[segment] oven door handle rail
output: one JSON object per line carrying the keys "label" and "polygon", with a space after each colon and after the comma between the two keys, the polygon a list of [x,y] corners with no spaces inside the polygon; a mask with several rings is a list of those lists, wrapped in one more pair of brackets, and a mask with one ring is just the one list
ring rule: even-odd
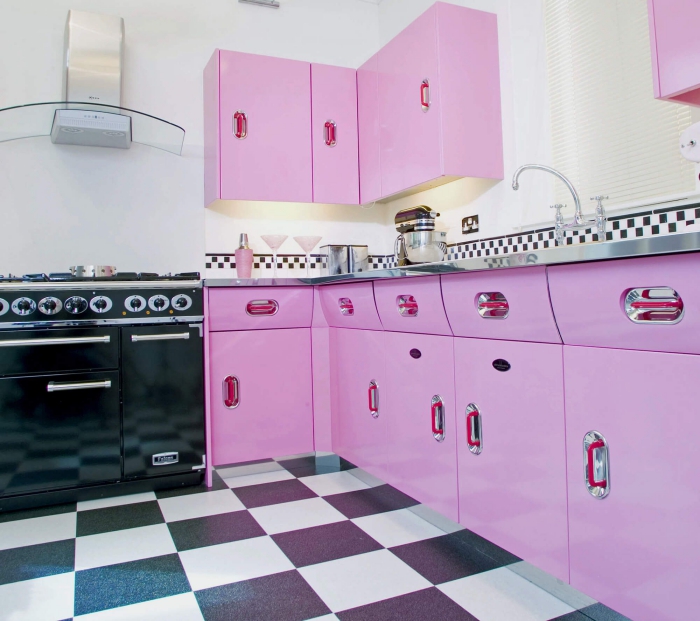
{"label": "oven door handle rail", "polygon": [[136,334],[131,335],[131,341],[134,342],[153,341],[176,340],[187,340],[191,337],[188,331],[183,333],[163,334],[146,334],[142,335]]}
{"label": "oven door handle rail", "polygon": [[0,347],[13,347],[36,346],[63,345],[76,345],[87,344],[110,343],[110,335],[103,335],[101,336],[79,337],[34,338],[6,340],[0,340]]}
{"label": "oven door handle rail", "polygon": [[46,387],[47,392],[57,392],[92,389],[106,389],[111,388],[112,385],[111,380],[101,380],[99,381],[75,382],[49,382]]}

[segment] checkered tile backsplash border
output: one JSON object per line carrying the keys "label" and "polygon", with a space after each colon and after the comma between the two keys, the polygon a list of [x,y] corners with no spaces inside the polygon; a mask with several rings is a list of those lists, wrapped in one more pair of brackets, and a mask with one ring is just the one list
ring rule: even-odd
{"label": "checkered tile backsplash border", "polygon": [[[700,203],[678,207],[663,208],[608,218],[606,241],[630,239],[696,231],[700,231]],[[451,261],[465,258],[502,256],[512,253],[555,247],[554,226],[527,231],[511,235],[495,237],[448,245],[448,253],[445,260]],[[235,267],[235,254],[206,254],[207,277],[231,277]],[[306,276],[306,256],[286,254],[278,256],[278,276]],[[273,272],[273,256],[255,254],[253,277],[271,277]],[[566,244],[570,245],[598,241],[593,228],[579,231],[566,231],[565,236]],[[392,255],[370,255],[370,269],[386,269],[396,267],[396,256]],[[323,255],[312,255],[309,270],[311,276],[319,275],[323,264]]]}

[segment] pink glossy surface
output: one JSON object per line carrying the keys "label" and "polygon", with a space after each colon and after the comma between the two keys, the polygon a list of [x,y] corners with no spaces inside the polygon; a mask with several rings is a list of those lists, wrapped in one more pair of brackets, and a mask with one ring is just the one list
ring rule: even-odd
{"label": "pink glossy surface", "polygon": [[[639,258],[634,259],[549,267],[548,272],[552,304],[558,326],[565,344],[675,352],[700,353],[700,284],[698,277],[700,267],[700,254],[692,254]],[[685,305],[685,316],[677,325],[648,325],[636,324],[629,320],[623,309],[623,296],[630,289],[640,287],[671,287],[679,293]]]}
{"label": "pink glossy surface", "polygon": [[685,102],[700,105],[700,94],[691,92],[700,88],[700,45],[697,34],[697,26],[700,21],[700,4],[695,0],[648,0],[652,50],[653,71],[658,88],[656,97],[668,98],[680,95],[679,99]]}
{"label": "pink glossy surface", "polygon": [[[344,204],[359,204],[358,141],[357,124],[357,94],[356,71],[348,68],[318,64],[311,64],[313,167],[313,201],[319,203]],[[324,137],[324,125],[329,119],[336,123],[337,144],[332,147],[326,145]]]}
{"label": "pink glossy surface", "polygon": [[[212,333],[210,337],[211,380],[210,385],[213,466],[313,451],[312,373],[311,368],[311,337],[308,329]],[[235,375],[240,381],[240,405],[235,409],[226,409],[222,397],[222,381],[228,375]]]}
{"label": "pink glossy surface", "polygon": [[[695,618],[697,607],[697,577],[700,573],[700,485],[698,481],[697,418],[697,390],[693,382],[700,374],[700,359],[696,356],[573,347],[565,347],[568,475],[570,535],[571,585],[636,621],[673,621]],[[603,501],[590,496],[584,484],[582,437],[590,430],[601,432],[609,444],[611,492]]]}
{"label": "pink glossy surface", "polygon": [[203,114],[204,132],[204,203],[205,207],[220,198],[220,162],[219,139],[220,135],[219,120],[219,49],[215,51],[204,69],[203,80],[203,98],[204,110]]}
{"label": "pink glossy surface", "polygon": [[[452,335],[443,304],[439,276],[432,277],[408,278],[374,282],[374,289],[377,308],[384,329],[390,331],[419,333],[424,334]],[[404,295],[413,295],[418,304],[418,315],[414,317],[400,316],[397,305],[397,298]]]}
{"label": "pink glossy surface", "polygon": [[382,197],[380,158],[380,138],[378,88],[378,55],[374,55],[357,70],[358,125],[360,198],[362,204],[370,203]]}
{"label": "pink glossy surface", "polygon": [[[460,503],[460,523],[475,532],[566,582],[569,581],[568,556],[565,432],[562,352],[562,345],[455,338],[455,371]],[[471,454],[467,444],[466,407],[471,403],[477,404],[482,416],[483,449],[480,455]],[[498,371],[491,364],[496,359],[506,359],[512,366],[507,372]]]}
{"label": "pink glossy surface", "polygon": [[443,167],[442,174],[448,175],[503,179],[504,175],[497,15],[438,1],[436,5],[437,14],[440,97],[442,120],[441,130]]}
{"label": "pink glossy surface", "polygon": [[[356,283],[319,287],[320,298],[326,320],[330,326],[342,328],[349,328],[371,330],[382,330],[382,325],[379,319],[376,307],[372,282]],[[347,298],[352,302],[354,314],[350,315],[341,314],[339,299]]]}
{"label": "pink glossy surface", "polygon": [[[312,202],[312,168],[310,64],[299,61],[227,51],[220,51],[221,199]],[[242,140],[236,138],[232,131],[233,114],[242,109],[248,116],[248,136]]]}
{"label": "pink glossy surface", "polygon": [[[333,413],[332,417],[333,451],[379,478],[385,480],[387,438],[386,411],[388,406],[384,354],[384,332],[339,329],[331,328],[331,365]],[[369,386],[372,379],[378,384],[379,404],[379,416],[375,419],[369,411]]]}
{"label": "pink glossy surface", "polygon": [[[458,521],[456,440],[459,432],[455,425],[455,408],[453,362],[453,339],[447,337],[392,333],[388,332],[384,334],[386,357],[386,400],[382,415],[386,417],[388,441],[387,450],[387,481],[402,491],[454,521]],[[432,431],[431,398],[436,395],[442,396],[445,404],[446,430],[445,439],[442,443],[435,440]],[[409,353],[414,348],[421,352],[421,357],[415,360]]]}
{"label": "pink glossy surface", "polygon": [[332,451],[331,412],[331,385],[330,332],[321,305],[319,287],[314,287],[312,330],[311,331],[312,345],[313,399],[314,425],[314,450],[328,452]]}
{"label": "pink glossy surface", "polygon": [[[444,305],[453,333],[457,336],[557,343],[561,342],[550,304],[546,270],[545,266],[508,270],[478,272],[441,276]],[[509,315],[504,319],[484,318],[478,313],[476,301],[480,293],[499,292],[505,296],[509,306]]]}
{"label": "pink glossy surface", "polygon": [[[259,330],[283,328],[310,327],[312,322],[313,296],[313,287],[287,287],[215,288],[209,290],[210,316],[210,330],[215,331],[244,330]],[[247,303],[255,300],[275,300],[279,306],[277,313],[271,316],[249,316],[246,311]]]}
{"label": "pink glossy surface", "polygon": [[[440,176],[443,172],[441,157],[441,85],[439,77],[436,29],[437,10],[434,5],[379,51],[379,101],[382,195],[388,196]],[[421,82],[427,78],[430,82],[431,108],[425,113],[421,106]]]}

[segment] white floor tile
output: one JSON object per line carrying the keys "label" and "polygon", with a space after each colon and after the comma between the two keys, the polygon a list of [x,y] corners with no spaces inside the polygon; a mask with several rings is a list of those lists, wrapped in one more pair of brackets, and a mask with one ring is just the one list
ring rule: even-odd
{"label": "white floor tile", "polygon": [[415,542],[438,536],[445,535],[443,531],[419,517],[407,509],[394,511],[353,519],[354,523],[384,547],[391,547]]}
{"label": "white floor tile", "polygon": [[243,510],[246,508],[230,489],[168,498],[157,500],[166,522],[171,522]]}
{"label": "white floor tile", "polygon": [[572,612],[574,609],[510,570],[504,567],[453,581],[437,586],[441,591],[475,616],[481,621],[545,621]]}
{"label": "white floor tile", "polygon": [[154,492],[145,492],[145,493],[105,498],[86,501],[81,501],[77,503],[77,511],[83,511],[104,508],[157,500]]}
{"label": "white floor tile", "polygon": [[337,612],[415,591],[432,586],[428,581],[386,549],[305,567],[298,570],[331,610]]}
{"label": "white floor tile", "polygon": [[274,505],[250,509],[249,511],[266,532],[270,535],[343,521],[347,518],[324,500],[321,497],[289,502],[280,505]]}
{"label": "white floor tile", "polygon": [[356,468],[346,471],[363,482],[370,487],[375,487],[386,484],[384,481],[376,477],[370,473],[360,468]]}
{"label": "white floor tile", "polygon": [[255,578],[294,569],[293,565],[270,537],[265,536],[181,552],[180,558],[193,590],[199,590]]}
{"label": "white floor tile", "polygon": [[196,600],[194,593],[186,593],[178,595],[98,612],[75,617],[75,621],[151,621],[159,619],[176,621],[203,621],[203,617]]}
{"label": "white floor tile", "polygon": [[369,486],[351,474],[345,471],[311,476],[299,478],[299,480],[313,491],[320,496],[326,496],[340,493],[356,491],[369,488]]}
{"label": "white floor tile", "polygon": [[75,512],[62,514],[0,523],[0,550],[70,539],[76,537],[76,524],[77,516]]}
{"label": "white floor tile", "polygon": [[228,478],[224,479],[224,482],[231,488],[237,488],[251,485],[255,485],[294,479],[294,475],[284,469],[278,470]]}
{"label": "white floor tile", "polygon": [[72,617],[74,609],[74,588],[75,574],[72,572],[63,574],[7,584],[0,586],[0,620],[5,621],[57,621]]}
{"label": "white floor tile", "polygon": [[309,620],[310,621],[338,621],[338,617],[336,615],[332,614],[330,615],[326,615]]}
{"label": "white floor tile", "polygon": [[244,476],[266,472],[277,471],[282,471],[285,469],[275,461],[240,466],[233,466],[221,469],[217,468],[216,471],[219,476],[224,479],[235,477]]}
{"label": "white floor tile", "polygon": [[76,538],[75,567],[76,571],[176,553],[176,549],[166,523],[147,526]]}

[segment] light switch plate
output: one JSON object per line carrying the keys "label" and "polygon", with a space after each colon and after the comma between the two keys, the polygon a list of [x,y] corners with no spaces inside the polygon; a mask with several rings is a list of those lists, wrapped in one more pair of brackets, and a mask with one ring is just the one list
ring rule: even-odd
{"label": "light switch plate", "polygon": [[479,217],[477,214],[472,216],[468,216],[462,219],[462,234],[471,234],[479,231]]}

